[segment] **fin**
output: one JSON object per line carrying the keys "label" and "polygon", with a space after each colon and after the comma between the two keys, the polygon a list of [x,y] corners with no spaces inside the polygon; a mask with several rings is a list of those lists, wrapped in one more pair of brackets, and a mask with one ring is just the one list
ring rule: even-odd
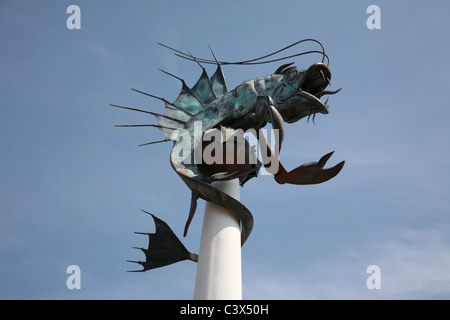
{"label": "fin", "polygon": [[182,108],[176,106],[166,101],[165,104],[165,110],[164,115],[177,119],[181,121],[187,122],[191,119],[193,115]]}
{"label": "fin", "polygon": [[183,86],[181,91],[179,95],[175,101],[172,104],[187,111],[192,114],[196,114],[201,111],[204,107],[204,106],[199,99],[195,95],[189,87],[183,82]]}
{"label": "fin", "polygon": [[226,83],[224,75],[221,68],[220,63],[217,59],[211,47],[209,47],[212,53],[217,64],[217,68],[215,74],[211,77],[211,81],[212,87],[216,97],[219,98],[228,92]]}
{"label": "fin", "polygon": [[129,262],[138,263],[143,267],[143,270],[130,271],[133,272],[141,272],[169,265],[180,261],[189,260],[196,261],[198,260],[198,256],[189,252],[184,246],[166,223],[147,211],[140,210],[152,216],[156,229],[155,233],[143,233],[135,232],[138,234],[148,235],[149,241],[148,249],[136,247],[133,247],[140,250],[145,253],[146,260],[145,262],[128,260]]}
{"label": "fin", "polygon": [[[210,64],[214,64],[215,60],[216,66],[217,64],[217,69],[213,76],[210,79],[211,86],[215,97],[219,98],[223,95],[228,92],[226,83],[225,78],[221,69],[221,62],[219,62],[212,49],[210,45],[209,47],[214,59],[214,61],[211,60],[201,59],[194,57],[188,50],[188,54],[170,47],[161,43],[157,44],[171,50],[175,52],[176,55],[185,59],[197,62],[202,68],[204,70],[203,66],[201,66],[200,62]],[[203,100],[203,96],[200,94],[199,98],[204,102],[207,100]],[[200,79],[204,77],[203,73]],[[197,94],[196,90],[192,90]]]}
{"label": "fin", "polygon": [[[116,125],[116,127],[139,127],[150,126],[158,128],[162,131],[166,138],[166,140],[171,140],[173,131],[184,128],[185,124],[190,118],[189,116],[185,122],[181,119],[173,117],[169,115],[164,115],[149,111],[123,106],[116,105],[111,103],[110,106],[145,113],[150,114],[156,117],[157,121],[158,121],[158,125],[148,124],[150,125]],[[142,93],[144,93],[134,89],[132,90]]]}
{"label": "fin", "polygon": [[[165,99],[145,92],[135,89],[132,88],[131,90],[153,98],[158,99],[164,102],[165,104],[165,111],[164,115],[158,115],[160,116],[168,118],[168,119],[176,121],[185,123],[189,121],[194,114],[190,113],[182,108],[172,104]],[[145,111],[131,108],[131,110],[139,111],[149,113],[155,115],[157,115],[154,113]],[[127,107],[112,105],[113,106],[117,107],[128,108]]]}
{"label": "fin", "polygon": [[182,83],[182,88],[180,93],[177,98],[172,104],[176,107],[183,109],[189,113],[194,115],[201,111],[205,106],[199,98],[195,94],[186,84],[184,80],[166,71],[159,69],[161,71],[181,81]]}
{"label": "fin", "polygon": [[183,127],[185,123],[185,121],[166,115],[159,114],[154,112],[142,110],[140,109],[122,106],[112,104],[109,106],[135,111],[141,112],[145,113],[150,114],[156,117],[160,125],[163,126],[175,128]]}
{"label": "fin", "polygon": [[160,130],[165,134],[166,140],[170,140],[172,139],[172,135],[175,130],[184,128],[185,124],[186,123],[182,121],[165,115],[155,114],[157,113],[152,113],[157,119],[159,126]]}
{"label": "fin", "polygon": [[192,89],[192,90],[197,97],[201,100],[204,105],[206,105],[213,101],[217,98],[213,90],[211,81],[205,69],[196,58],[197,57],[193,56],[188,50],[188,52],[190,55],[202,69],[203,70],[202,74],[200,78]]}
{"label": "fin", "polygon": [[211,81],[207,74],[207,72],[203,68],[203,72],[200,78],[196,84],[192,89],[192,90],[197,97],[206,105],[215,100],[216,98],[215,92],[214,92]]}

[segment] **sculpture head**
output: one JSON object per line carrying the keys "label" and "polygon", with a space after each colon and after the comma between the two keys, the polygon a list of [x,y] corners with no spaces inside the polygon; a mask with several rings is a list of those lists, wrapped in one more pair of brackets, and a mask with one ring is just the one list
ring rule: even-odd
{"label": "sculpture head", "polygon": [[297,121],[304,117],[319,113],[328,114],[328,106],[319,99],[324,95],[337,93],[340,89],[336,91],[323,91],[330,84],[331,72],[327,65],[323,63],[315,63],[306,70],[295,67],[290,67],[293,63],[284,65],[277,69],[274,75],[280,75],[283,77],[277,77],[278,83],[272,97],[274,101],[275,106],[282,116],[285,122],[292,123]]}

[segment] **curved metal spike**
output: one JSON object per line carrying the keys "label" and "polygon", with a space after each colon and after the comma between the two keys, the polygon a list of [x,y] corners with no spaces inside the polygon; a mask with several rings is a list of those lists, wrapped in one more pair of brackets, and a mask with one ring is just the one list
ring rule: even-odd
{"label": "curved metal spike", "polygon": [[337,93],[341,91],[343,89],[341,88],[339,89],[334,91],[326,90],[321,92],[321,96],[326,95],[332,95]]}
{"label": "curved metal spike", "polygon": [[156,125],[150,124],[141,124],[139,125],[116,125],[113,127],[150,127],[148,126],[152,127]]}
{"label": "curved metal spike", "polygon": [[214,58],[214,59],[219,67],[220,67],[220,63],[217,58],[213,50],[209,44],[208,45],[208,46]]}
{"label": "curved metal spike", "polygon": [[153,124],[146,124],[144,125],[115,125],[115,127],[145,127],[143,126],[152,127],[165,129],[172,130],[177,130],[176,128],[172,128],[164,126]]}
{"label": "curved metal spike", "polygon": [[165,139],[163,140],[155,141],[151,142],[138,145],[138,147],[149,145],[155,144],[157,143],[168,142],[172,140]]}
{"label": "curved metal spike", "polygon": [[200,63],[195,56],[192,55],[190,51],[189,53],[188,49],[187,51],[192,58],[193,58],[196,63],[197,61],[197,64],[201,67],[204,72],[205,70],[205,69]]}
{"label": "curved metal spike", "polygon": [[116,105],[115,104],[111,104],[109,105],[115,107],[129,110],[136,111],[149,114],[153,114],[152,112],[139,109],[135,108],[128,107]]}
{"label": "curved metal spike", "polygon": [[184,79],[183,79],[172,74],[164,70],[160,69],[157,69],[160,71],[173,77],[179,80],[184,84],[185,84],[185,83]]}
{"label": "curved metal spike", "polygon": [[185,55],[183,56],[188,56],[187,54],[183,52],[173,48],[161,43],[156,43],[159,45],[169,49],[180,54]]}
{"label": "curved metal spike", "polygon": [[153,217],[155,216],[153,214],[146,211],[142,209],[140,209],[141,211],[152,216]]}
{"label": "curved metal spike", "polygon": [[221,67],[222,62],[218,61],[218,60],[215,54],[210,45],[208,45],[209,48],[213,56],[217,66],[216,72],[214,74],[211,78],[211,82],[213,87],[214,95],[218,98],[222,96],[226,93],[228,92],[228,90],[225,79]]}
{"label": "curved metal spike", "polygon": [[293,63],[284,64],[277,69],[274,73],[275,74],[282,74],[282,71],[286,68],[290,66],[296,62],[291,62]]}
{"label": "curved metal spike", "polygon": [[153,95],[142,91],[138,90],[132,88],[133,91],[149,96],[163,101],[165,103],[169,104],[170,106],[175,108],[185,113],[190,116],[193,116],[193,114],[188,111],[181,108],[175,105],[168,101],[164,98]]}
{"label": "curved metal spike", "polygon": [[[139,261],[137,261],[127,260],[127,262],[135,263],[139,264],[143,266],[143,262]],[[145,269],[141,269],[143,270],[130,270],[126,272],[145,272]]]}
{"label": "curved metal spike", "polygon": [[149,236],[147,235],[150,235],[150,233],[138,232],[134,232],[136,234],[145,235]]}
{"label": "curved metal spike", "polygon": [[161,117],[174,122],[184,125],[187,123],[183,121],[169,116],[156,113],[152,112],[151,114],[155,116],[158,120],[159,124],[160,122],[161,121],[157,118],[160,117]]}
{"label": "curved metal spike", "polygon": [[[207,107],[205,105],[195,94],[186,84],[184,79],[178,77],[164,70],[160,69],[157,70],[161,70],[160,71],[167,74],[181,81],[183,85],[182,93],[184,90],[188,92],[188,94],[192,95],[203,107]],[[171,105],[173,105],[172,103]]]}
{"label": "curved metal spike", "polygon": [[[110,106],[113,106],[119,108],[135,111],[141,112],[145,113],[150,114],[156,117],[162,117],[167,119],[184,125],[186,123],[185,122],[166,115],[159,114],[154,112],[128,107],[111,104]],[[139,126],[153,126],[151,125],[116,125],[116,127]],[[172,129],[177,130],[173,128],[168,128],[168,129]]]}
{"label": "curved metal spike", "polygon": [[136,263],[141,265],[144,263],[141,261],[139,261],[127,260],[127,262]]}
{"label": "curved metal spike", "polygon": [[149,96],[153,98],[155,98],[161,100],[165,102],[167,102],[164,98],[153,95],[139,90],[132,88],[130,89],[132,90],[139,93]]}

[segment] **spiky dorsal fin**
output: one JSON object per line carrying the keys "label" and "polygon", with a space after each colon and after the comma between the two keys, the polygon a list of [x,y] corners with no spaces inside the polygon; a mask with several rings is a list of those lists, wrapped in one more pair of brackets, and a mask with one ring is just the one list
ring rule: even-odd
{"label": "spiky dorsal fin", "polygon": [[226,83],[225,78],[221,69],[220,65],[218,64],[217,70],[211,78],[212,88],[216,97],[219,98],[228,92]]}
{"label": "spiky dorsal fin", "polygon": [[215,94],[217,98],[219,98],[223,95],[228,92],[226,83],[224,75],[222,71],[220,63],[210,45],[209,47],[211,52],[216,62],[217,66],[216,72],[214,74],[211,78],[212,87]]}
{"label": "spiky dorsal fin", "polygon": [[[151,114],[156,117],[159,125],[127,125],[128,127],[145,126],[151,126],[159,128],[164,134],[166,138],[164,141],[174,141],[172,136],[175,130],[183,129],[186,123],[190,120],[193,115],[187,111],[169,102],[165,99],[136,89],[131,89],[134,91],[153,98],[158,99],[164,102],[165,106],[165,110],[164,114],[159,114],[154,112],[133,108],[121,106],[113,105],[112,106],[146,113]],[[142,145],[153,144],[153,143],[147,143]]]}
{"label": "spiky dorsal fin", "polygon": [[188,50],[189,55],[195,60],[197,64],[201,67],[203,71],[201,76],[195,85],[192,89],[192,90],[197,97],[202,101],[204,105],[206,105],[213,101],[217,98],[213,90],[211,81],[205,69],[196,58],[197,57],[193,56]]}
{"label": "spiky dorsal fin", "polygon": [[195,114],[202,110],[206,106],[202,102],[189,87],[185,83],[184,79],[178,77],[166,71],[159,69],[161,71],[181,81],[182,83],[182,88],[180,93],[176,100],[171,104],[187,113],[191,114]]}
{"label": "spiky dorsal fin", "polygon": [[[217,69],[213,76],[209,78],[204,67],[201,64],[198,59],[189,52],[185,53],[160,43],[157,44],[176,52],[176,55],[192,61],[196,61],[203,71],[201,76],[194,87],[190,88],[185,84],[184,80],[170,73],[160,69],[162,71],[182,81],[183,86],[179,95],[171,105],[166,104],[166,110],[165,114],[178,119],[186,121],[186,115],[179,116],[176,114],[184,111],[192,115],[196,114],[213,101],[227,93],[227,87],[224,75],[221,69],[221,64],[217,59],[213,51],[209,45],[209,47],[217,65]],[[174,106],[180,110],[175,110]]]}
{"label": "spiky dorsal fin", "polygon": [[190,113],[181,108],[178,107],[166,101],[165,102],[165,110],[164,114],[167,116],[177,119],[184,122],[188,122],[191,118],[194,115]]}
{"label": "spiky dorsal fin", "polygon": [[173,104],[192,114],[196,114],[201,111],[204,107],[204,105],[199,99],[185,83],[183,81],[183,86],[181,91],[179,95],[175,101],[174,100]]}
{"label": "spiky dorsal fin", "polygon": [[[157,117],[158,125],[147,125],[159,128],[167,138],[157,142],[168,141],[176,141],[178,135],[173,132],[182,129],[186,129],[186,126],[193,117],[215,100],[227,93],[227,85],[220,64],[211,48],[210,48],[216,62],[217,68],[213,76],[210,79],[204,67],[199,63],[198,59],[189,53],[190,57],[199,64],[203,71],[197,83],[191,88],[187,86],[184,80],[166,71],[159,69],[161,71],[181,81],[182,85],[181,91],[173,103],[170,102],[163,98],[134,89],[131,89],[137,92],[163,101],[165,106],[164,114],[159,114],[152,112],[147,112]],[[156,142],[151,142],[141,145],[148,145]],[[180,51],[167,47],[170,49],[178,52]],[[128,109],[137,110],[132,108],[126,108]],[[142,110],[137,111],[146,112]]]}
{"label": "spiky dorsal fin", "polygon": [[202,74],[200,78],[192,89],[192,92],[206,105],[215,100],[217,97],[215,94],[211,81],[205,69],[204,68]]}
{"label": "spiky dorsal fin", "polygon": [[[208,77],[206,70],[203,69],[202,75],[192,89],[187,86],[183,79],[173,76],[182,81],[182,89],[175,101],[171,104],[172,106],[166,104],[166,111],[168,107],[171,111],[165,114],[178,119],[185,121],[185,116],[179,117],[175,114],[183,111],[191,116],[198,113],[210,103],[216,99],[227,93],[227,88],[224,76],[221,69],[220,64],[218,64],[217,70],[211,78]],[[176,107],[181,110],[173,110]],[[170,75],[171,74],[162,70],[164,72]]]}

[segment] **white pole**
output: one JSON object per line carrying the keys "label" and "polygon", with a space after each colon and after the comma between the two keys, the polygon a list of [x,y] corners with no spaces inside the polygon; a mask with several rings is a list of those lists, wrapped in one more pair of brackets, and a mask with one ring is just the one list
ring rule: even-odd
{"label": "white pole", "polygon": [[[241,259],[241,237],[239,220],[228,210],[222,207],[206,201],[201,240],[194,293],[194,300],[242,300],[242,282]],[[239,200],[240,196],[239,178],[228,181],[214,182],[213,186],[234,198]]]}

